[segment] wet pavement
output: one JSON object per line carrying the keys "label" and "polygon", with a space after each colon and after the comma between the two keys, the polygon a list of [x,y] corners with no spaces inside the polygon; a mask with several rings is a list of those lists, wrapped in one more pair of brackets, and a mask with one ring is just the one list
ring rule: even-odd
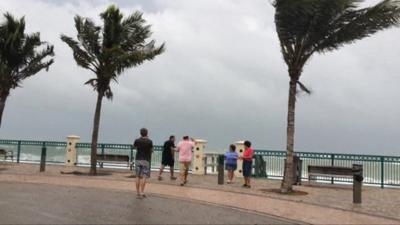
{"label": "wet pavement", "polygon": [[[284,218],[294,221],[300,221],[313,224],[400,224],[399,205],[400,189],[381,189],[373,187],[363,187],[363,204],[351,204],[351,187],[343,185],[322,185],[311,186],[305,185],[294,188],[309,194],[296,196],[278,194],[270,192],[264,192],[263,189],[275,188],[279,187],[279,181],[275,180],[259,179],[253,180],[251,189],[241,189],[241,180],[237,179],[233,185],[217,185],[216,176],[200,176],[190,175],[187,187],[178,187],[178,181],[170,181],[166,172],[164,181],[158,181],[154,172],[146,191],[157,197],[165,197],[177,200],[216,205],[235,209],[239,209],[247,213],[252,212],[267,216],[272,215],[276,218]],[[134,182],[129,171],[125,170],[105,169],[99,170],[100,175],[95,177],[85,175],[89,169],[80,167],[48,166],[45,173],[38,173],[38,165],[20,164],[0,164],[0,184],[19,182],[23,184],[43,184],[87,188],[104,189],[113,191],[134,193]],[[60,171],[67,172],[75,171],[74,174],[61,175]]]}
{"label": "wet pavement", "polygon": [[46,184],[24,184],[11,182],[9,183],[1,183],[0,188],[1,197],[0,204],[0,224],[294,224],[284,220],[275,217],[248,212],[241,210],[196,202],[167,198],[158,195],[150,194],[147,198],[141,199],[137,199],[134,193],[131,192],[90,188],[61,186],[57,186]]}

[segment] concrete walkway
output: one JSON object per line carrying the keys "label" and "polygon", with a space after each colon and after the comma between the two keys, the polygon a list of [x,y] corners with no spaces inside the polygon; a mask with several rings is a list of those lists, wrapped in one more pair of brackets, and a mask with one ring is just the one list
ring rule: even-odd
{"label": "concrete walkway", "polygon": [[124,192],[105,189],[64,186],[55,186],[46,184],[42,184],[14,183],[13,182],[0,184],[0,193],[8,193],[0,199],[0,224],[217,224],[293,224],[295,223],[269,216],[223,207],[195,202],[162,197],[157,195],[151,195],[144,199],[138,199],[130,192]]}
{"label": "concrete walkway", "polygon": [[[290,198],[296,199],[296,196],[285,196],[286,200],[260,194],[254,194],[255,190],[250,190],[231,187],[232,188],[216,188],[210,189],[206,187],[197,187],[190,182],[187,187],[180,187],[176,185],[166,184],[167,181],[160,182],[152,180],[147,189],[149,193],[176,199],[189,200],[199,202],[203,202],[255,212],[265,215],[271,215],[281,218],[286,218],[290,220],[314,224],[400,224],[400,220],[392,219],[365,213],[358,213],[353,211],[302,202],[297,200],[293,201]],[[47,172],[43,174],[39,174],[31,170],[23,169],[31,166],[14,164],[0,172],[0,182],[20,182],[38,184],[60,185],[65,186],[108,189],[129,192],[133,192],[134,187],[132,178],[128,178],[130,173],[124,172],[108,172],[108,176],[100,176],[94,177],[70,175],[60,175],[60,171],[68,169],[64,167],[56,167],[48,168]],[[191,180],[195,182],[197,178],[193,175]]]}

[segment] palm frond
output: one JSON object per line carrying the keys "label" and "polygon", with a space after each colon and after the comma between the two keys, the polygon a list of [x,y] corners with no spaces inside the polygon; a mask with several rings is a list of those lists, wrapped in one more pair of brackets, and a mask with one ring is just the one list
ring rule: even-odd
{"label": "palm frond", "polygon": [[85,81],[84,85],[89,85],[93,87],[95,91],[96,89],[97,91],[97,87],[98,79],[96,78],[91,78],[93,79],[89,79],[86,83]]}
{"label": "palm frond", "polygon": [[300,88],[300,90],[310,95],[312,93],[311,90],[308,89],[304,84],[299,81],[297,81],[297,83]]}
{"label": "palm frond", "polygon": [[25,34],[25,21],[24,17],[17,19],[9,13],[4,13],[5,21],[0,24],[0,69],[2,74],[0,79],[2,91],[12,89],[18,87],[23,80],[36,74],[44,69],[47,71],[54,61],[52,57],[54,56],[54,48],[53,46],[41,41],[40,35],[39,33]]}
{"label": "palm frond", "polygon": [[90,70],[95,73],[97,73],[98,66],[96,62],[96,58],[90,55],[86,50],[82,48],[80,43],[76,41],[72,38],[65,35],[61,35],[61,40],[64,42],[72,49],[74,58],[77,64],[82,67]]}
{"label": "palm frond", "polygon": [[100,39],[100,35],[101,27],[95,25],[93,21],[87,18],[83,18],[79,16],[75,16],[75,26],[78,32],[77,37],[82,46],[86,51],[89,54],[95,59],[95,56],[99,56],[101,49]]}
{"label": "palm frond", "polygon": [[275,0],[273,4],[276,10],[275,17],[276,28],[280,41],[282,54],[285,62],[288,66],[289,74],[293,79],[298,80],[305,64],[315,52],[324,52],[334,50],[346,44],[351,43],[375,33],[378,31],[399,25],[400,19],[400,0],[383,0],[379,3],[371,7],[360,8],[360,4],[366,0]]}
{"label": "palm frond", "polygon": [[141,65],[144,61],[154,59],[154,57],[162,53],[165,49],[165,43],[158,47],[154,46],[154,41],[148,42],[147,40],[151,35],[151,26],[147,25],[142,13],[137,11],[125,18],[118,8],[114,4],[105,10],[100,16],[103,22],[103,26],[97,26],[92,20],[78,16],[75,17],[75,27],[78,34],[76,40],[62,34],[61,39],[73,50],[74,58],[78,65],[82,67],[90,70],[96,74],[96,78],[94,78],[85,83],[91,85],[95,90],[109,99],[112,99],[113,95],[110,86],[111,81],[117,82],[119,77],[126,69]]}
{"label": "palm frond", "polygon": [[24,66],[21,66],[20,71],[17,76],[18,80],[22,80],[34,75],[40,71],[44,69],[48,72],[49,67],[54,63],[54,59],[51,59],[47,61],[43,61],[46,57],[54,56],[54,46],[48,45],[47,45],[45,49],[41,50],[40,52],[36,52],[33,56],[29,58]]}
{"label": "palm frond", "polygon": [[102,19],[104,24],[103,27],[103,48],[111,48],[116,46],[114,45],[118,45],[121,43],[123,30],[121,23],[123,16],[119,9],[114,5],[109,6],[106,11],[100,14],[100,16]]}
{"label": "palm frond", "polygon": [[145,21],[142,17],[143,13],[136,11],[126,19],[122,22],[123,34],[124,37],[123,42],[121,45],[124,49],[131,50],[131,51],[143,47],[144,47],[145,40],[151,36],[151,26],[149,25],[145,25]]}
{"label": "palm frond", "polygon": [[385,0],[372,7],[355,10],[348,10],[342,14],[339,18],[332,23],[330,29],[331,32],[326,35],[326,38],[322,39],[317,43],[315,45],[315,51],[322,52],[333,50],[338,48],[346,44],[355,42],[356,41],[369,36],[377,32],[394,26],[398,26],[400,21],[400,1],[396,0]]}

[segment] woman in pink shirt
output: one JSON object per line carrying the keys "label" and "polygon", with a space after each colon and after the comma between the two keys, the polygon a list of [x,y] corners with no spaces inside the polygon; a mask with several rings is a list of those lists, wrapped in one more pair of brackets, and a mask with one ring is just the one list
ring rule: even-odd
{"label": "woman in pink shirt", "polygon": [[182,141],[179,142],[177,146],[177,152],[179,152],[179,160],[178,158],[180,165],[180,176],[181,184],[179,185],[184,186],[187,182],[187,177],[192,158],[192,151],[195,146],[194,140],[193,139],[189,140],[189,136],[184,136]]}

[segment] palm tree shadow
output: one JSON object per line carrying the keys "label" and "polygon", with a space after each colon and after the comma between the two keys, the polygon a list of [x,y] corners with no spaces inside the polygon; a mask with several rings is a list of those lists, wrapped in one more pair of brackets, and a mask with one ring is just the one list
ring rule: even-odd
{"label": "palm tree shadow", "polygon": [[[60,171],[61,174],[65,175],[69,175],[86,176],[92,176],[94,175],[90,175],[90,173],[86,172],[75,171],[69,172]],[[112,174],[113,173],[103,172],[97,172],[97,174],[95,176],[111,176]]]}

